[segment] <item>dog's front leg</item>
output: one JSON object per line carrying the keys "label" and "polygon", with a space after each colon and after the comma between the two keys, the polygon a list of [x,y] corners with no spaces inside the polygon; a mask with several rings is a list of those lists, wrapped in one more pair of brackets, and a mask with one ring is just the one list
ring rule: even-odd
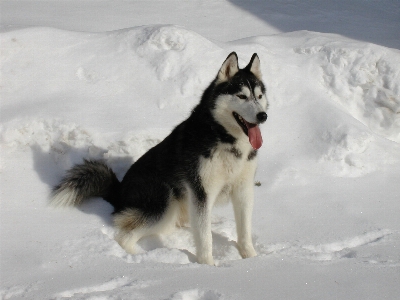
{"label": "dog's front leg", "polygon": [[206,201],[201,203],[194,198],[191,202],[190,207],[190,216],[191,226],[194,238],[196,249],[196,253],[197,259],[199,263],[204,264],[214,265],[214,262],[212,254],[212,244],[211,221],[211,209],[210,204]]}
{"label": "dog's front leg", "polygon": [[234,187],[232,194],[232,201],[235,215],[237,234],[237,238],[238,249],[240,254],[242,258],[246,258],[253,257],[257,255],[253,245],[251,233],[251,223],[253,207],[254,190],[253,189],[253,181],[247,180]]}

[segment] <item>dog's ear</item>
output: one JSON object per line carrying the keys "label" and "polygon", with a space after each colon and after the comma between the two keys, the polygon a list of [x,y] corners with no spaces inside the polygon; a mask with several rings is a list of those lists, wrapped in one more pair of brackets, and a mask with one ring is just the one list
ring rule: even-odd
{"label": "dog's ear", "polygon": [[258,55],[255,53],[254,53],[251,58],[250,62],[249,63],[245,68],[245,70],[249,71],[255,75],[259,80],[262,80],[262,76],[260,66],[260,61]]}
{"label": "dog's ear", "polygon": [[220,83],[228,81],[231,78],[239,71],[238,64],[238,57],[236,53],[232,52],[233,53],[229,54],[227,58],[222,65],[218,73],[217,78],[217,83]]}

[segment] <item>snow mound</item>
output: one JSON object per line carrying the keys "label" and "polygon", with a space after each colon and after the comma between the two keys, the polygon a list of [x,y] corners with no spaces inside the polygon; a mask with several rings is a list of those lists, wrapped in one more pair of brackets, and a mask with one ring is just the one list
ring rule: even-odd
{"label": "snow mound", "polygon": [[339,125],[335,128],[331,128],[324,131],[321,135],[321,144],[325,144],[326,150],[320,157],[320,161],[324,164],[327,171],[341,177],[358,177],[368,174],[377,170],[383,165],[392,164],[399,160],[399,154],[400,148],[398,144],[391,143],[375,135],[366,128],[358,126]]}
{"label": "snow mound", "polygon": [[[194,77],[198,81],[200,78],[198,71],[200,65],[196,64],[196,54],[214,52],[221,49],[208,40],[192,31],[173,25],[168,26],[158,25],[160,26],[145,27],[138,30],[131,30],[127,32],[127,39],[131,42],[131,46],[139,56],[146,60],[151,67],[156,72],[158,80],[163,81],[172,79],[187,80]],[[187,81],[182,87],[182,92],[192,90],[189,83]]]}
{"label": "snow mound", "polygon": [[[2,276],[1,298],[65,298],[84,299],[125,298],[146,299],[154,292],[164,299],[221,299],[244,295],[253,287],[277,288],[280,297],[287,294],[288,285],[280,279],[287,275],[294,294],[298,294],[305,273],[319,279],[321,269],[331,286],[321,285],[321,295],[335,295],[338,287],[333,279],[343,277],[343,281],[352,283],[344,292],[354,291],[351,267],[357,262],[361,272],[356,286],[367,295],[375,287],[363,288],[381,280],[394,282],[399,260],[398,192],[400,150],[399,139],[399,51],[323,33],[297,32],[252,38],[226,43],[213,42],[192,31],[173,25],[155,25],[96,34],[71,32],[47,28],[31,28],[1,33],[1,123],[0,132],[1,168],[1,240],[7,242],[2,250]],[[90,200],[76,210],[51,210],[46,206],[49,188],[58,182],[67,169],[84,158],[105,160],[121,179],[132,163],[166,136],[174,126],[186,118],[230,51],[237,51],[242,68],[254,52],[258,53],[270,103],[269,118],[262,128],[265,144],[260,151],[257,178],[262,184],[256,187],[253,223],[253,239],[259,256],[242,261],[237,249],[235,221],[231,207],[214,210],[212,219],[213,253],[218,269],[196,264],[194,240],[189,228],[179,228],[169,236],[145,237],[138,242],[139,254],[130,256],[115,242],[110,205],[98,199]],[[219,286],[221,278],[230,284]],[[152,287],[154,278],[162,283]],[[369,277],[377,272],[379,280]],[[251,288],[241,290],[243,284]]]}
{"label": "snow mound", "polygon": [[[359,177],[379,170],[383,165],[396,163],[400,157],[400,51],[353,40],[338,35],[304,31],[297,31],[271,36],[258,36],[229,43],[239,52],[256,52],[260,55],[263,67],[262,71],[270,104],[269,120],[264,127],[270,133],[265,144],[273,160],[287,159],[291,161],[291,156],[295,157],[288,170],[305,169],[320,172],[321,168],[327,173],[340,177]],[[313,160],[319,161],[314,170],[311,166]],[[307,184],[303,177],[299,177],[297,181]],[[302,166],[301,160],[307,161]]]}
{"label": "snow mound", "polygon": [[363,44],[355,42],[328,42],[316,46],[313,40],[306,43],[315,45],[298,47],[293,50],[298,54],[317,58],[320,62],[320,66],[322,70],[322,83],[333,99],[339,103],[343,108],[355,118],[368,126],[374,131],[396,142],[400,142],[400,53],[396,50],[391,50],[371,44]]}
{"label": "snow mound", "polygon": [[[102,120],[110,120],[110,115],[104,114],[104,108],[110,105],[125,107],[127,98],[135,102],[146,101],[146,106],[150,101],[161,109],[170,106],[181,106],[183,102],[187,102],[186,108],[193,106],[193,96],[199,96],[203,88],[215,75],[225,55],[223,50],[203,37],[195,33],[173,25],[167,26],[145,26],[105,33],[92,34],[71,32],[47,28],[30,28],[1,34],[2,52],[1,69],[4,81],[2,90],[3,106],[7,120],[17,115],[21,117],[18,103],[32,101],[37,104],[26,111],[32,116],[42,116],[47,114],[39,107],[45,107],[45,111],[58,109],[61,115],[67,115],[79,107],[85,112],[98,113]],[[34,83],[34,94],[28,83]],[[206,64],[214,66],[211,70]],[[143,87],[153,86],[151,90]]]}
{"label": "snow mound", "polygon": [[1,299],[11,299],[19,297],[23,298],[27,293],[28,295],[30,291],[31,292],[36,289],[36,288],[35,284],[29,284],[27,285],[17,285],[6,288],[4,288],[0,289],[0,295]]}
{"label": "snow mound", "polygon": [[126,134],[119,140],[109,140],[105,139],[97,133],[72,123],[66,123],[56,119],[38,119],[19,123],[10,122],[6,125],[1,127],[0,139],[4,145],[7,145],[9,151],[27,150],[32,149],[34,155],[39,161],[47,160],[47,164],[56,164],[60,170],[60,174],[65,170],[77,163],[82,163],[82,158],[93,159],[100,159],[106,161],[121,178],[124,175],[128,167],[137,159],[152,147],[159,143],[166,134],[167,130],[163,129],[133,131]]}

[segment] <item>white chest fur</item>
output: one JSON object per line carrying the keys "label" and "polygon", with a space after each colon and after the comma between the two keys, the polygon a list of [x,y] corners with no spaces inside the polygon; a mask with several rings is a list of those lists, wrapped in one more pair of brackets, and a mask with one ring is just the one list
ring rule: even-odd
{"label": "white chest fur", "polygon": [[233,186],[237,184],[241,184],[248,181],[253,181],[257,160],[251,147],[248,141],[240,142],[240,141],[234,145],[220,144],[215,150],[209,158],[202,158],[200,162],[199,174],[205,191],[209,198],[217,200],[219,202],[224,199],[215,199],[218,198],[228,198]]}

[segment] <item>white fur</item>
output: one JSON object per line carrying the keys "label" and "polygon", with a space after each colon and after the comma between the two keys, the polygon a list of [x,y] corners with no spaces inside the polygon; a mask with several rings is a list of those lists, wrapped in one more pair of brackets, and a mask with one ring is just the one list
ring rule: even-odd
{"label": "white fur", "polygon": [[239,70],[238,63],[238,59],[236,55],[237,54],[231,53],[225,61],[221,67],[217,76],[217,84],[227,81],[235,75]]}
{"label": "white fur", "polygon": [[[167,233],[171,232],[174,228],[177,222],[182,211],[181,204],[177,201],[173,200],[169,202],[169,206],[166,212],[163,216],[161,220],[149,226],[144,225],[127,232],[121,229],[116,233],[115,238],[116,240],[125,251],[131,254],[137,254],[136,245],[137,241],[143,237],[152,235],[157,234]],[[131,216],[127,216],[124,217],[131,217],[135,218],[135,215]],[[119,218],[118,214],[115,218]]]}
{"label": "white fur", "polygon": [[[254,95],[258,102],[263,108],[265,111],[267,108],[268,104],[266,95],[262,93],[261,88],[258,86],[256,86],[254,90]],[[258,97],[261,96],[261,99]]]}
{"label": "white fur", "polygon": [[65,188],[56,194],[54,196],[51,200],[50,205],[56,207],[67,207],[77,205],[76,201],[77,197],[77,192],[73,189],[69,188]]}
{"label": "white fur", "polygon": [[256,167],[256,158],[250,162],[251,166],[244,168],[239,179],[235,183],[232,190],[232,201],[235,215],[237,234],[237,240],[239,252],[243,258],[247,258],[256,256],[251,237],[251,220],[253,207],[254,189],[254,175]]}
{"label": "white fur", "polygon": [[260,80],[262,80],[262,76],[261,72],[260,63],[259,57],[256,55],[251,66],[250,71]]}
{"label": "white fur", "polygon": [[212,254],[211,215],[211,210],[215,203],[222,197],[230,196],[233,202],[237,227],[239,251],[243,258],[252,257],[256,255],[252,242],[251,235],[251,218],[253,203],[253,183],[256,166],[256,159],[248,161],[247,156],[252,149],[247,140],[245,141],[240,141],[236,144],[236,148],[242,152],[243,157],[240,160],[229,152],[229,146],[221,144],[210,158],[202,158],[199,172],[203,186],[207,196],[205,210],[199,210],[197,204],[194,194],[190,192],[190,215],[197,252],[197,256],[199,263],[214,264]]}

